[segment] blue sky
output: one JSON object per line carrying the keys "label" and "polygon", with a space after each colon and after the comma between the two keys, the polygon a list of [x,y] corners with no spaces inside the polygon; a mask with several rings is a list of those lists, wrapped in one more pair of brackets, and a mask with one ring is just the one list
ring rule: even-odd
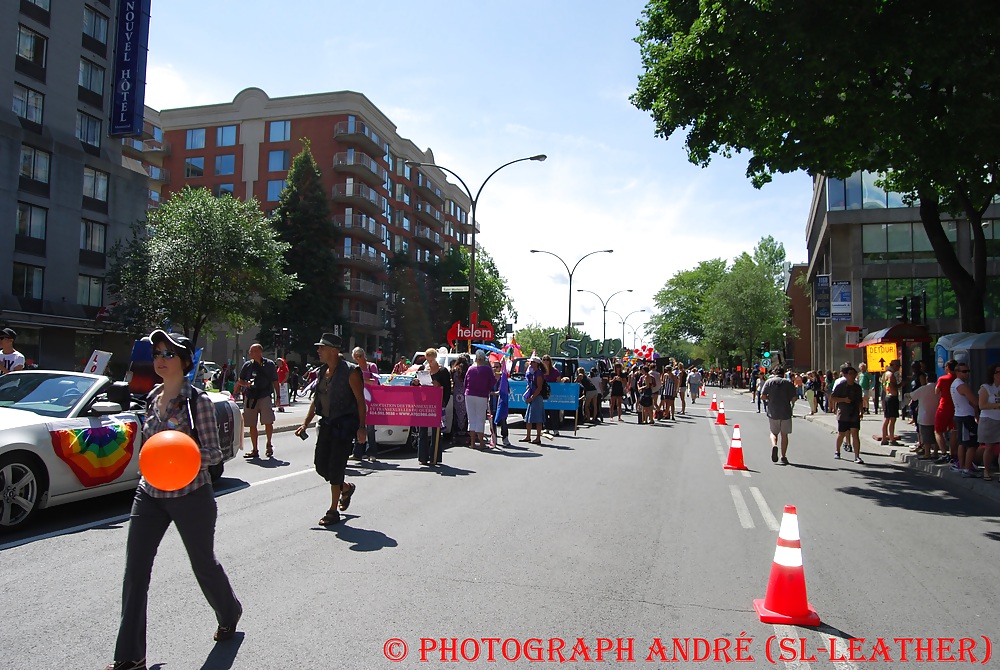
{"label": "blue sky", "polygon": [[[641,70],[636,24],[646,3],[636,0],[579,0],[483,2],[464,0],[352,3],[311,0],[214,0],[155,0],[152,9],[146,103],[157,109],[231,101],[240,90],[256,85],[273,97],[340,90],[362,92],[397,125],[399,134],[434,152],[436,161],[460,174],[474,191],[494,168],[512,159],[544,153],[549,160],[512,165],[491,178],[478,203],[479,243],[491,254],[509,283],[520,324],[565,325],[568,292],[566,272],[556,258],[527,252],[532,248],[552,250],[570,264],[594,249],[613,248],[615,252],[586,258],[574,275],[573,317],[595,338],[602,334],[602,310],[597,298],[574,290],[589,289],[606,298],[620,289],[634,290],[614,297],[607,307],[622,314],[643,308],[653,311],[653,295],[673,274],[714,256],[731,259],[769,233],[784,244],[790,262],[805,261],[805,228],[811,195],[811,181],[804,173],[779,177],[759,191],[745,178],[746,156],[715,160],[704,170],[687,162],[681,130],[668,141],[654,137],[652,119],[628,102]],[[608,337],[622,336],[618,317],[608,313]],[[627,323],[640,327],[644,314],[635,314]]]}

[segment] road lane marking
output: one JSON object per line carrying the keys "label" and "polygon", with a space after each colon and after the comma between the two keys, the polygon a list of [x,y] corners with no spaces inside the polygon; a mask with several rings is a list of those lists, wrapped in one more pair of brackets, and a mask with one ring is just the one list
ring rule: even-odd
{"label": "road lane marking", "polygon": [[[803,636],[799,634],[795,627],[786,625],[774,624],[775,634],[782,638],[787,638],[796,640]],[[810,664],[803,660],[794,660],[792,661],[784,661],[785,667],[791,670],[811,670]],[[777,653],[775,657],[777,660]]]}
{"label": "road lane marking", "polygon": [[763,495],[757,487],[750,487],[751,494],[757,503],[764,520],[769,529],[776,532],[780,530],[780,525],[770,510],[768,505]]}
{"label": "road lane marking", "polygon": [[[55,530],[39,535],[35,535],[6,543],[0,544],[0,551],[18,547],[35,542],[83,531],[102,526],[123,523],[129,520],[131,514],[123,514],[94,521],[63,529]],[[243,489],[279,481],[316,471],[314,466],[303,470],[249,483],[244,486],[238,486],[215,492],[213,496],[217,497]]]}
{"label": "road lane marking", "polygon": [[742,526],[745,529],[753,529],[755,525],[747,505],[738,486],[734,485],[729,485],[734,504]]}
{"label": "road lane marking", "polygon": [[836,652],[838,658],[845,660],[837,660],[831,661],[837,670],[858,670],[858,666],[852,662],[846,660],[850,656],[848,646],[844,638],[827,632],[824,636],[826,642],[833,640]]}

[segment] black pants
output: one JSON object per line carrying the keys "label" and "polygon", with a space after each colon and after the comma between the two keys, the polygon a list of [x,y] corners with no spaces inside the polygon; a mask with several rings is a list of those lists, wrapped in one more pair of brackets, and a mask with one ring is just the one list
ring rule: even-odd
{"label": "black pants", "polygon": [[197,581],[220,625],[231,625],[240,617],[241,608],[225,572],[214,553],[214,537],[217,514],[217,508],[212,485],[207,484],[186,495],[175,498],[155,498],[137,489],[131,510],[126,551],[126,564],[123,582],[121,622],[116,645],[114,660],[138,660],[146,657],[147,600],[152,568],[159,544],[171,523],[175,524],[186,550]]}
{"label": "black pants", "polygon": [[332,425],[321,420],[319,426],[315,451],[314,463],[317,473],[332,485],[340,485],[344,484],[346,466],[353,449],[354,441],[353,437],[349,438],[338,437]]}

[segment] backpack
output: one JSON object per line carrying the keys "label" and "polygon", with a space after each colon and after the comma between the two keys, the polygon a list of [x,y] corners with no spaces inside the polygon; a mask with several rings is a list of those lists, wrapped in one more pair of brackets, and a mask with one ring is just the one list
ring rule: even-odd
{"label": "backpack", "polygon": [[269,368],[268,363],[274,365],[273,361],[264,357],[259,365],[251,360],[250,362],[252,366],[256,366],[258,370],[253,379],[250,391],[252,398],[259,399],[269,397],[273,392],[273,380],[268,379],[268,373]]}
{"label": "backpack", "polygon": [[548,382],[543,379],[543,383],[540,395],[544,399],[549,399],[551,395],[551,388]]}

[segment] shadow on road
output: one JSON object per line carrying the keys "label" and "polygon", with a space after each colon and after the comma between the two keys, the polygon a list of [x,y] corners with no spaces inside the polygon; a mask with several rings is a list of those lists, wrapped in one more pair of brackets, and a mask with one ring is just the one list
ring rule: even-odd
{"label": "shadow on road", "polygon": [[316,527],[312,530],[334,533],[338,539],[351,543],[350,550],[361,552],[377,551],[386,548],[398,547],[398,542],[380,531],[372,530],[346,525],[350,521],[359,517],[356,515],[341,514],[343,521],[339,524],[325,528]]}
{"label": "shadow on road", "polygon": [[531,457],[539,457],[543,454],[521,448],[516,448],[516,451],[510,451],[503,449],[491,449],[484,453],[493,454],[508,457],[520,458]]}
{"label": "shadow on road", "polygon": [[233,639],[224,643],[216,644],[199,670],[228,670],[232,668],[237,655],[245,637],[245,633],[241,632],[237,632]]}
{"label": "shadow on road", "polygon": [[281,460],[275,457],[266,458],[254,457],[256,458],[245,459],[246,463],[265,469],[272,469],[291,465],[290,462]]}
{"label": "shadow on road", "polygon": [[964,517],[996,516],[998,505],[989,501],[975,500],[959,496],[948,481],[888,465],[871,466],[865,464],[852,472],[855,476],[866,481],[864,485],[841,487],[836,491],[868,499],[881,506],[895,507],[933,514]]}

